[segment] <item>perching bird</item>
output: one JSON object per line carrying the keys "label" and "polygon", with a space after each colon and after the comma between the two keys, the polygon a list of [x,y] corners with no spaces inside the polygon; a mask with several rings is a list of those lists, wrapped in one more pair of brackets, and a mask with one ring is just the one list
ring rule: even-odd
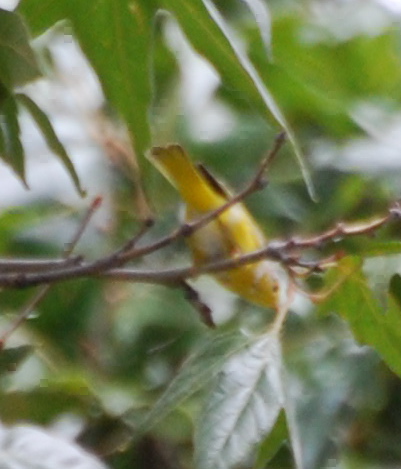
{"label": "perching bird", "polygon": [[[195,266],[198,266],[236,257],[261,249],[266,246],[266,240],[258,224],[246,208],[243,203],[239,202],[229,208],[189,236],[187,240],[192,253]],[[186,205],[185,221],[192,221],[226,203],[230,198],[230,193],[201,166],[195,166],[191,161],[188,155],[180,145],[173,144],[162,147],[153,147],[150,153],[150,159],[161,172],[179,192]],[[284,272],[277,263],[269,260],[262,260],[237,267],[229,270],[212,274],[223,286],[255,304],[270,308],[278,309],[283,300],[283,291],[284,287],[281,281]]]}

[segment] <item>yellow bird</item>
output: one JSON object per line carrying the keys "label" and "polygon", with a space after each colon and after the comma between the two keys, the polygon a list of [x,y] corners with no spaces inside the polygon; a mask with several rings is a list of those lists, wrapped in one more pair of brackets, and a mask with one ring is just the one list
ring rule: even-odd
{"label": "yellow bird", "polygon": [[[266,244],[266,239],[256,221],[248,211],[243,203],[237,203],[188,237],[188,244],[191,250],[195,266],[199,266],[226,259],[234,258],[263,248]],[[186,204],[185,219],[190,221],[218,208],[229,200],[230,193],[201,166],[195,166],[191,161],[188,155],[180,145],[174,144],[163,147],[154,147],[150,153],[150,158],[153,163],[178,191]],[[278,264],[268,260],[263,260],[214,274],[215,278],[225,287],[253,303],[278,310],[283,296],[283,288],[281,280],[282,272]]]}

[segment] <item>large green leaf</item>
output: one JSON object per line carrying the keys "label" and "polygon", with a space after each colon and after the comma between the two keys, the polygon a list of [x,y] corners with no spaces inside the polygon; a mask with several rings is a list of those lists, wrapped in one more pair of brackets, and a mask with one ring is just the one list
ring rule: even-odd
{"label": "large green leaf", "polygon": [[358,342],[369,345],[375,349],[394,372],[401,376],[401,316],[399,307],[393,292],[388,297],[388,306],[387,310],[381,305],[370,287],[362,269],[361,259],[348,257],[339,263],[339,274],[347,277],[338,289],[323,306],[324,310],[339,313],[349,324]]}
{"label": "large green leaf", "polygon": [[277,333],[268,333],[254,341],[250,346],[234,355],[225,363],[216,380],[207,398],[205,407],[201,413],[195,436],[195,464],[198,469],[228,469],[245,462],[251,455],[252,451],[274,427],[284,403],[281,375],[281,350],[280,343]]}
{"label": "large green leaf", "polygon": [[220,335],[210,335],[205,339],[183,365],[180,371],[171,383],[165,392],[138,426],[136,424],[136,430],[140,432],[146,432],[166,416],[175,408],[192,395],[209,384],[211,379],[213,379],[224,363],[234,352],[243,347],[248,340],[243,334],[237,333],[228,333]]}
{"label": "large green leaf", "polygon": [[85,54],[97,73],[106,96],[119,112],[127,124],[137,155],[141,156],[150,145],[150,129],[148,119],[148,109],[151,98],[151,85],[149,68],[150,50],[152,39],[152,24],[153,10],[150,2],[129,2],[125,0],[100,0],[96,2],[89,0],[69,0],[68,5],[68,18],[73,25],[75,34]]}
{"label": "large green leaf", "polygon": [[43,33],[48,29],[53,26],[56,22],[66,18],[66,6],[68,2],[61,0],[56,1],[50,0],[21,0],[16,10],[21,13],[24,17],[33,34],[37,35]]}
{"label": "large green leaf", "polygon": [[26,28],[20,16],[16,13],[0,9],[0,83],[10,91],[13,87],[22,85],[38,77],[40,74],[34,53],[29,44],[29,40]]}
{"label": "large green leaf", "polygon": [[252,63],[231,33],[228,26],[214,5],[210,0],[194,0],[190,2],[186,0],[161,0],[161,4],[175,16],[188,39],[196,50],[212,63],[220,75],[224,84],[243,95],[244,99],[251,103],[270,121],[278,123],[286,132],[291,142],[300,165],[309,191],[313,193],[312,184],[301,153],[293,133],[275,100],[267,86],[260,77]]}
{"label": "large green leaf", "polygon": [[88,0],[59,0],[58,2],[30,0],[22,0],[19,10],[27,15],[35,31],[40,32],[49,27],[57,20],[66,19],[71,21],[76,36],[83,50],[98,76],[107,98],[125,120],[138,155],[142,155],[150,145],[150,129],[148,119],[148,109],[151,98],[151,84],[149,68],[150,52],[152,41],[153,15],[155,11],[152,1],[102,0],[95,2]]}
{"label": "large green leaf", "polygon": [[64,166],[70,175],[74,183],[76,188],[82,196],[86,194],[85,193],[81,186],[78,175],[63,145],[57,136],[49,119],[47,116],[31,98],[23,94],[20,93],[15,96],[30,114],[39,128],[48,146],[61,160]]}

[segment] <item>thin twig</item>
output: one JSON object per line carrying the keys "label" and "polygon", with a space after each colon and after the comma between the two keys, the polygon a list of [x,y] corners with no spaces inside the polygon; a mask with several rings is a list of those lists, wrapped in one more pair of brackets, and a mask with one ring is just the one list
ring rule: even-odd
{"label": "thin twig", "polygon": [[0,258],[0,271],[3,275],[5,273],[32,272],[39,272],[48,271],[53,269],[57,269],[68,266],[75,265],[79,264],[82,260],[82,256],[72,256],[66,259],[61,258],[59,259],[51,259],[47,260],[41,259],[12,259]]}
{"label": "thin twig", "polygon": [[[39,290],[22,308],[20,312],[13,321],[10,327],[4,332],[0,338],[0,350],[2,349],[9,338],[30,315],[35,307],[43,300],[51,288],[52,284],[47,284],[42,286]],[[68,259],[72,253],[83,234],[91,219],[96,210],[101,206],[101,197],[96,197],[88,209],[85,216],[79,225],[78,229],[71,240],[66,246],[63,252],[63,258]]]}

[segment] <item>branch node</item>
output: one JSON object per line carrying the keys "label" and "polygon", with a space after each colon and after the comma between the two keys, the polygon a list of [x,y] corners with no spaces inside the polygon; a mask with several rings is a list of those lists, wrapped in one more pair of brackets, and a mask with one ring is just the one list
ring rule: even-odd
{"label": "branch node", "polygon": [[149,229],[155,225],[155,221],[154,217],[149,217],[145,219],[144,219],[143,223],[145,227]]}
{"label": "branch node", "polygon": [[267,186],[269,182],[266,176],[260,175],[255,181],[255,190],[258,191],[262,190]]}
{"label": "branch node", "polygon": [[195,229],[193,224],[187,222],[183,224],[182,225],[180,229],[180,230],[183,237],[187,237],[192,235]]}

